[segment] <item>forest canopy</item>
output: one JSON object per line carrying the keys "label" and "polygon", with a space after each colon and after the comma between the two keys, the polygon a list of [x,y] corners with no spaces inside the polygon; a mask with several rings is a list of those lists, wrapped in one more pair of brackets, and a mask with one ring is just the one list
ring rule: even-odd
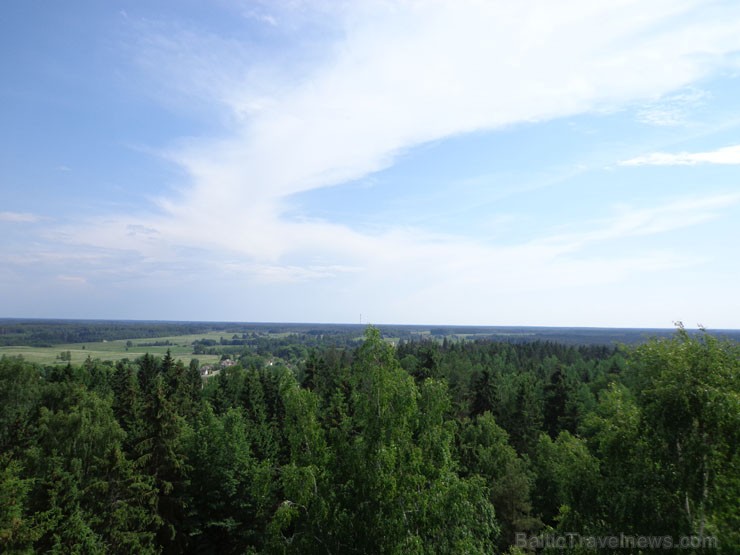
{"label": "forest canopy", "polygon": [[[169,356],[45,366],[16,357],[0,358],[0,551],[12,553],[482,553],[563,552],[547,545],[546,538],[669,538],[676,543],[691,537],[700,551],[735,554],[740,547],[740,350],[737,342],[679,328],[671,337],[651,340],[635,347],[569,345],[547,341],[450,340],[447,336],[390,342],[371,326],[359,344],[316,343],[291,350],[290,360],[249,350],[207,377],[196,360],[186,364]],[[610,547],[581,541],[573,552],[614,552]]]}

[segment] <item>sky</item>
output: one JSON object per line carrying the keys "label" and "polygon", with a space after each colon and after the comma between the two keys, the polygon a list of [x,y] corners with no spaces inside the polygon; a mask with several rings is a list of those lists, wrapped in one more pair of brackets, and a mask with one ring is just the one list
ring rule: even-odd
{"label": "sky", "polygon": [[6,0],[0,26],[0,317],[406,324],[658,327],[740,328],[740,2],[704,0],[520,0],[274,0],[68,1]]}

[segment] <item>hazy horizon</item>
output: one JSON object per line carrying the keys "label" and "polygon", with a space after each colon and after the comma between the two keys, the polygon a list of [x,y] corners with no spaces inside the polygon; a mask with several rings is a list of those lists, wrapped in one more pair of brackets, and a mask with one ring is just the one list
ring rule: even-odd
{"label": "hazy horizon", "polygon": [[[59,318],[0,316],[0,321],[39,322],[109,322],[132,323],[164,323],[244,325],[268,326],[273,325],[298,326],[361,327],[403,327],[424,329],[433,328],[459,328],[504,329],[557,329],[632,330],[640,331],[644,330],[671,331],[678,329],[678,322],[669,327],[650,327],[640,326],[626,327],[604,326],[544,326],[533,324],[522,325],[510,324],[503,324],[489,325],[485,324],[417,323],[373,322],[333,322],[299,321],[259,321],[237,320],[174,320],[152,319],[119,319],[102,317],[98,318]],[[702,325],[688,325],[681,323],[689,332],[704,330],[709,332],[740,331],[740,328],[706,328]]]}

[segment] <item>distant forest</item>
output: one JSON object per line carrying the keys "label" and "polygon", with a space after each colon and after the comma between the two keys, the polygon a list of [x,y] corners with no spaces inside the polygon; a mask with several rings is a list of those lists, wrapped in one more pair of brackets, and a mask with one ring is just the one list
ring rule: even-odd
{"label": "distant forest", "polygon": [[[41,320],[0,318],[0,346],[25,346],[48,347],[58,344],[80,343],[187,335],[221,331],[226,335],[237,334],[285,334],[317,336],[323,338],[356,338],[362,336],[365,326],[358,324],[243,323],[225,322],[189,322],[98,320]],[[433,326],[411,325],[377,325],[384,337],[392,337],[400,339],[417,339],[427,334],[435,337],[487,339],[496,341],[517,342],[549,341],[572,345],[637,344],[652,338],[672,336],[673,329],[601,328],[490,326]],[[740,330],[711,330],[714,336],[740,341]]]}
{"label": "distant forest", "polygon": [[[189,365],[169,356],[42,366],[17,357],[0,357],[0,553],[422,554],[563,553],[562,546],[548,545],[548,538],[571,538],[567,553],[615,553],[594,539],[615,537],[694,543],[684,553],[740,553],[740,343],[708,332],[689,333],[681,327],[664,337],[635,330],[632,342],[604,335],[628,332],[601,330],[602,342],[577,340],[598,333],[594,330],[459,328],[311,326],[246,324],[69,322],[57,329],[53,323],[3,320],[0,339],[32,344],[161,337],[225,329],[223,347],[234,348],[229,361],[206,373],[195,358]],[[618,550],[627,553],[666,553],[666,543]],[[568,340],[557,341],[537,333],[570,333]]]}

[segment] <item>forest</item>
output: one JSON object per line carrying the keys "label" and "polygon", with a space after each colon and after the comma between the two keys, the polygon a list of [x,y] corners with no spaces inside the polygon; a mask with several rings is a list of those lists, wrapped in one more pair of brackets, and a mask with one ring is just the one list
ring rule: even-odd
{"label": "forest", "polygon": [[44,365],[9,356],[0,357],[0,553],[433,554],[614,553],[616,547],[604,539],[620,539],[620,553],[665,553],[667,546],[688,553],[740,554],[740,343],[705,332],[689,333],[680,325],[674,334],[628,346],[448,337],[445,333],[391,340],[377,327],[365,328],[363,341],[325,340],[315,334],[274,338],[235,334],[219,345],[233,350],[233,363],[205,378],[196,359],[187,364],[167,355],[110,361],[89,358],[82,364]]}

